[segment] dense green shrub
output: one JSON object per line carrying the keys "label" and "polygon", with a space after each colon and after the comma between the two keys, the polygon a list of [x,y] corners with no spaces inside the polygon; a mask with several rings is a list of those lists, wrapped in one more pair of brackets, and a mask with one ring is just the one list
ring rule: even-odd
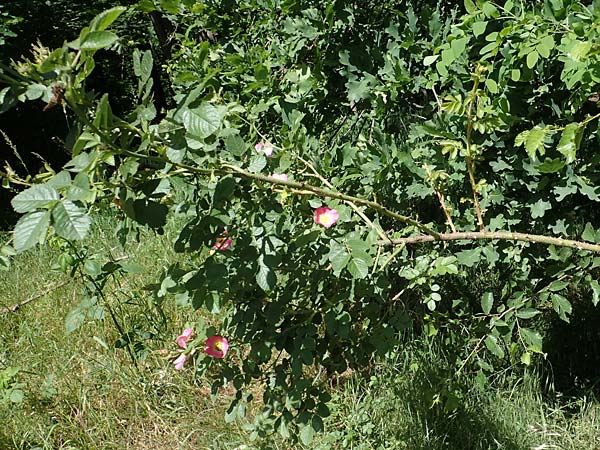
{"label": "dense green shrub", "polygon": [[[83,240],[90,225],[89,208],[115,208],[123,218],[118,233],[124,243],[143,225],[161,231],[170,215],[185,222],[173,248],[190,254],[192,263],[170,265],[153,288],[157,303],[167,298],[208,312],[207,320],[193,325],[195,339],[184,333],[179,368],[194,354],[197,373],[213,377],[215,391],[230,382],[238,391],[227,418],[242,416],[253,395],[249,387],[260,383],[264,410],[255,417],[255,437],[277,428],[282,436],[309,442],[328,414],[326,376],[369,366],[375,357],[395,350],[404,329],[439,337],[453,357],[456,368],[435,401],[450,410],[460,407],[460,396],[452,392],[453,381],[466,371],[484,374],[501,364],[527,364],[545,351],[536,321],[553,313],[568,322],[574,296],[597,305],[600,292],[596,279],[600,238],[594,206],[598,201],[597,108],[599,7],[574,1],[517,2],[464,1],[464,12],[428,2],[339,2],[241,0],[228,2],[160,1],[163,12],[176,25],[168,71],[177,106],[161,112],[152,101],[152,53],[133,51],[137,106],[123,118],[112,113],[110,93],[93,95],[85,86],[98,50],[118,46],[118,36],[107,29],[125,9],[115,8],[97,17],[76,39],[53,51],[42,50],[30,63],[2,70],[7,86],[0,95],[6,105],[19,99],[63,103],[78,117],[70,145],[73,158],[58,174],[50,170],[13,200],[14,209],[24,214],[15,229],[13,246],[21,252],[45,240],[49,232],[70,241]],[[89,294],[69,318],[68,328],[76,328],[87,315],[101,316],[103,280],[132,268],[118,262],[92,263],[83,258],[64,258],[65,269],[78,270],[91,280]],[[207,355],[225,356],[227,342],[208,340],[208,354],[198,351],[211,336],[227,337],[230,352],[222,360]],[[8,183],[23,182],[16,174],[4,174]],[[139,8],[149,12],[157,6],[145,0]]]}

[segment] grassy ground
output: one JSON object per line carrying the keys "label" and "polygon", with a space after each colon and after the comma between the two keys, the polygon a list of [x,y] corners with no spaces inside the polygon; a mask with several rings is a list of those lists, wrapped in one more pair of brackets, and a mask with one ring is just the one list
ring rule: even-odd
{"label": "grassy ground", "polygon": [[[225,424],[223,417],[227,402],[227,393],[214,403],[206,386],[193,380],[189,372],[177,372],[161,350],[171,348],[173,340],[194,312],[165,304],[161,310],[149,306],[147,294],[141,288],[178,257],[170,251],[170,236],[143,235],[141,243],[128,247],[126,256],[114,243],[114,225],[110,219],[101,220],[92,239],[100,253],[127,257],[145,267],[145,272],[115,286],[113,303],[119,323],[127,329],[152,330],[152,336],[144,341],[146,358],[136,367],[123,349],[114,349],[115,327],[110,319],[89,321],[71,334],[65,333],[65,317],[81,300],[83,287],[79,282],[71,281],[14,312],[0,314],[0,449],[254,449],[242,424]],[[486,384],[469,378],[463,379],[461,407],[450,412],[435,403],[435,393],[444,390],[443,379],[448,366],[444,354],[430,343],[416,342],[402,349],[394,360],[382,362],[368,377],[352,376],[333,389],[332,414],[327,423],[328,432],[317,439],[312,449],[537,449],[600,450],[600,404],[592,398],[581,397],[567,401],[543,398],[536,376],[526,373],[519,376],[499,374]],[[66,274],[50,270],[60,252],[55,248],[46,247],[19,256],[9,272],[0,272],[0,310],[70,280]],[[263,448],[283,449],[299,448],[274,440],[261,444]]]}

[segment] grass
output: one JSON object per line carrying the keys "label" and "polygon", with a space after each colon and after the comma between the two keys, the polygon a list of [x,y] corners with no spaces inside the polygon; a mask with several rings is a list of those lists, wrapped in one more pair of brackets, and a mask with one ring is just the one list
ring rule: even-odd
{"label": "grass", "polygon": [[[124,350],[112,345],[118,337],[111,319],[89,320],[70,335],[65,332],[65,316],[81,301],[83,285],[75,280],[16,310],[0,315],[0,450],[43,449],[244,449],[264,448],[283,449],[302,448],[273,439],[260,445],[251,442],[242,424],[226,424],[223,419],[227,403],[227,392],[213,402],[208,387],[185,371],[174,371],[169,358],[160,351],[172,348],[173,339],[197,313],[166,303],[157,309],[142,286],[154,281],[163,268],[181,258],[170,250],[171,235],[159,236],[146,232],[139,243],[129,246],[126,255],[113,242],[114,221],[109,218],[100,219],[91,239],[99,254],[128,257],[145,267],[145,271],[111,287],[116,316],[124,328],[151,332],[143,342],[145,359],[135,367]],[[310,449],[434,449],[506,449],[510,450],[549,449],[600,450],[600,405],[592,396],[567,399],[544,398],[535,372],[496,374],[488,383],[465,376],[451,390],[445,383],[450,364],[445,353],[431,342],[415,341],[404,346],[395,358],[380,363],[366,378],[354,373],[332,389],[331,417],[326,422],[328,432],[317,437]],[[66,274],[50,270],[61,252],[55,247],[49,246],[20,255],[9,272],[0,272],[0,309],[39,294],[69,279]],[[445,409],[446,396],[436,397],[437,392],[459,392],[456,409]],[[7,368],[20,369],[11,377]]]}

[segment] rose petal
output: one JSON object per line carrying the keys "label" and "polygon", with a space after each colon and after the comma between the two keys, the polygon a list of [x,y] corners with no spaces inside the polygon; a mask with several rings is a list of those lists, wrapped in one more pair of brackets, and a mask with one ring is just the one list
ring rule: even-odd
{"label": "rose petal", "polygon": [[185,363],[189,358],[191,356],[186,354],[182,353],[179,357],[174,360],[173,363],[175,365],[175,369],[178,370],[182,370]]}
{"label": "rose petal", "polygon": [[176,340],[178,345],[183,348],[187,348],[187,342],[190,338],[193,333],[193,329],[191,328],[186,328],[180,336],[178,336]]}

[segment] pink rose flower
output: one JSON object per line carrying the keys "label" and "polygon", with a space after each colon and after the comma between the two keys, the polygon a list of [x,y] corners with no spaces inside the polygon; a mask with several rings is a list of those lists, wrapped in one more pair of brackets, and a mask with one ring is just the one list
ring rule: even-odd
{"label": "pink rose flower", "polygon": [[193,333],[193,329],[191,328],[186,328],[181,335],[177,337],[176,341],[179,346],[183,348],[187,348],[187,342],[190,338]]}
{"label": "pink rose flower", "polygon": [[218,359],[224,358],[229,348],[229,344],[226,338],[219,336],[215,335],[208,338],[205,342],[205,353],[211,357],[220,358]]}
{"label": "pink rose flower", "polygon": [[329,228],[337,222],[339,218],[339,213],[334,209],[329,208],[325,207],[318,207],[314,212],[314,222],[327,228]]}
{"label": "pink rose flower", "polygon": [[264,142],[260,141],[255,146],[255,150],[259,153],[264,153],[267,158],[271,157],[271,156],[273,152],[273,146],[272,144],[268,142]]}
{"label": "pink rose flower", "polygon": [[214,250],[223,251],[227,250],[232,244],[232,239],[224,237],[220,237],[218,238],[217,238],[213,247]]}
{"label": "pink rose flower", "polygon": [[176,370],[182,370],[185,363],[189,358],[190,356],[189,354],[187,355],[183,353],[180,356],[173,361]]}

